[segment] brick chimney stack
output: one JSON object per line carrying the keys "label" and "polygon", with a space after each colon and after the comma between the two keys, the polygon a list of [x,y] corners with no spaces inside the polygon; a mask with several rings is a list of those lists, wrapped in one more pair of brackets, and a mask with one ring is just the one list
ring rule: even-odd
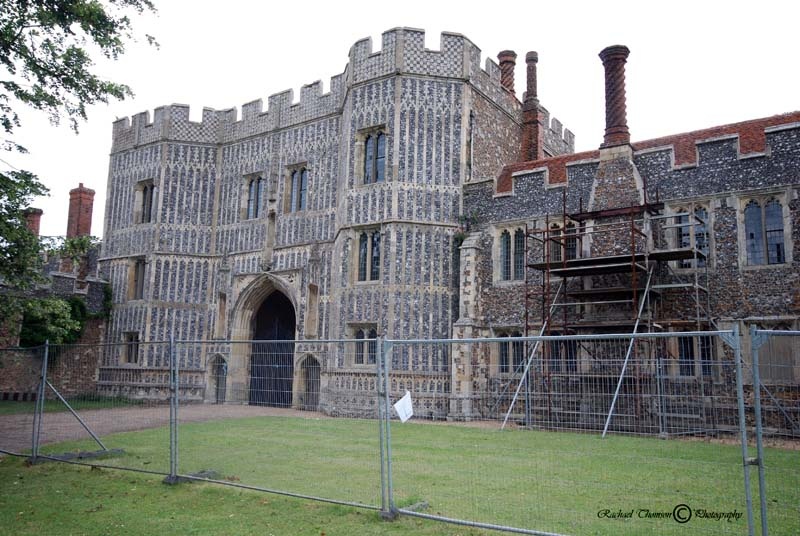
{"label": "brick chimney stack", "polygon": [[69,191],[70,197],[66,238],[91,235],[91,226],[93,206],[93,199],[96,191],[84,187],[83,183],[79,183],[79,187]]}
{"label": "brick chimney stack", "polygon": [[26,222],[27,227],[35,236],[39,236],[40,230],[40,220],[44,210],[37,208],[26,208],[23,212]]}
{"label": "brick chimney stack", "polygon": [[543,127],[541,123],[541,117],[537,92],[537,70],[538,56],[537,52],[531,51],[526,54],[527,78],[526,90],[523,103],[523,122],[520,161],[538,160],[544,157],[543,144]]}
{"label": "brick chimney stack", "polygon": [[630,144],[630,134],[628,129],[626,113],[625,76],[625,64],[630,51],[625,45],[615,45],[605,48],[599,55],[604,65],[605,73],[606,125],[604,141],[600,148]]}
{"label": "brick chimney stack", "polygon": [[517,54],[513,51],[509,50],[499,52],[498,56],[498,60],[501,73],[501,85],[513,94],[515,92],[514,85],[514,72]]}

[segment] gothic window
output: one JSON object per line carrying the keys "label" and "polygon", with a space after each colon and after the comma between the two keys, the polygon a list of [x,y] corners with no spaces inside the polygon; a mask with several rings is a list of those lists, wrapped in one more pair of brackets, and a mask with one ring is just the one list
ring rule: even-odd
{"label": "gothic window", "polygon": [[[569,372],[577,372],[577,356],[578,352],[577,345],[577,340],[565,339],[549,340],[550,364],[550,371],[556,373],[560,373],[564,371]],[[560,332],[552,332],[551,336],[561,336]]]}
{"label": "gothic window", "polygon": [[525,267],[524,263],[525,257],[525,232],[521,229],[517,229],[514,234],[514,280],[520,280],[524,279]]}
{"label": "gothic window", "polygon": [[[506,373],[510,372],[510,365],[509,346],[509,342],[499,342],[499,373]],[[502,333],[497,336],[503,338],[507,338],[508,334]]]}
{"label": "gothic window", "polygon": [[130,300],[140,300],[144,298],[145,272],[145,260],[142,258],[138,258],[133,260],[130,266],[128,296]]}
{"label": "gothic window", "polygon": [[[502,374],[513,373],[520,373],[524,368],[524,363],[525,359],[524,350],[525,345],[524,341],[512,340],[507,341],[498,342],[498,372]],[[518,331],[508,332],[497,333],[498,338],[522,337],[522,333]]]}
{"label": "gothic window", "polygon": [[152,180],[140,181],[136,186],[135,197],[134,220],[137,223],[151,223],[153,219],[153,210],[155,194],[155,188]]}
{"label": "gothic window", "polygon": [[744,210],[745,238],[748,265],[763,265],[782,264],[786,262],[786,247],[784,237],[783,210],[780,201],[773,198],[765,202],[754,200],[749,201]]}
{"label": "gothic window", "polygon": [[[513,368],[514,372],[519,373],[524,369],[524,341],[512,341],[511,346],[511,351],[513,362]],[[523,337],[519,331],[511,333],[511,337]]]}
{"label": "gothic window", "polygon": [[252,219],[257,218],[262,214],[263,208],[263,195],[264,181],[260,176],[251,178],[246,181],[247,197],[246,214],[245,212],[246,219]]}
{"label": "gothic window", "polygon": [[523,280],[525,275],[525,234],[523,229],[519,228],[513,231],[513,238],[511,230],[505,230],[501,232],[499,240],[499,260],[500,280],[506,281],[515,280]]}
{"label": "gothic window", "polygon": [[354,338],[355,339],[354,364],[358,365],[371,364],[376,364],[377,358],[377,325],[373,325],[359,326],[355,327]]}
{"label": "gothic window", "polygon": [[562,253],[562,249],[563,249],[561,236],[562,232],[561,228],[557,225],[553,225],[550,230],[549,237],[550,262],[561,262],[563,258]]}
{"label": "gothic window", "polygon": [[511,249],[511,236],[508,230],[501,232],[500,239],[500,258],[501,280],[511,280],[511,258],[512,254]]}
{"label": "gothic window", "polygon": [[363,172],[364,184],[376,183],[384,181],[385,177],[386,137],[385,133],[381,130],[377,130],[366,135],[364,142],[364,153]]}
{"label": "gothic window", "polygon": [[358,277],[358,281],[376,281],[380,279],[381,247],[381,237],[379,229],[378,230],[362,231],[359,236],[358,245],[358,265],[357,269]]}
{"label": "gothic window", "polygon": [[565,245],[564,245],[566,260],[578,259],[578,237],[577,237],[575,224],[570,222],[566,225],[565,232]]}
{"label": "gothic window", "polygon": [[[709,252],[708,225],[708,210],[702,206],[697,206],[694,210],[694,217],[692,217],[688,211],[684,210],[678,213],[675,217],[676,247],[680,249],[694,248],[703,253],[705,258],[697,258],[697,266],[702,267],[706,265]],[[694,266],[694,259],[686,259],[679,262],[679,267],[684,268],[690,268]],[[694,234],[694,242],[692,242],[692,231]]]}
{"label": "gothic window", "polygon": [[138,332],[125,332],[123,335],[124,347],[123,358],[123,362],[129,364],[139,364],[139,336]]}
{"label": "gothic window", "polygon": [[288,201],[287,212],[297,212],[305,210],[307,206],[308,186],[309,172],[304,166],[300,168],[294,169],[290,172],[288,184]]}

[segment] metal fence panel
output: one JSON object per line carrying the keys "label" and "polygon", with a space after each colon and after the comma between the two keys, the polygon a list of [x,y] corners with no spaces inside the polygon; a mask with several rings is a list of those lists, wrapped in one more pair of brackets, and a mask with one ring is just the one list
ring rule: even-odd
{"label": "metal fence panel", "polygon": [[[20,348],[0,349],[0,452],[22,455],[30,454],[34,432],[35,412],[37,406],[44,347]],[[44,409],[51,412],[51,405],[47,404]]]}
{"label": "metal fence panel", "polygon": [[[752,358],[750,370],[752,374],[748,396],[753,399],[753,404],[748,409],[748,421],[756,426],[757,456],[759,475],[758,486],[760,518],[762,533],[782,534],[781,527],[793,526],[800,531],[800,491],[800,450],[797,443],[800,438],[800,389],[797,384],[800,379],[800,331],[752,330],[751,334]],[[765,509],[768,515],[762,515]],[[755,388],[760,383],[761,389]]]}
{"label": "metal fence panel", "polygon": [[381,507],[381,471],[378,412],[379,404],[375,348],[376,340],[356,341],[265,341],[196,343],[179,341],[176,346],[182,396],[179,404],[178,461],[181,475],[341,503],[377,508]]}
{"label": "metal fence panel", "polygon": [[[169,343],[146,343],[133,340],[127,343],[102,345],[50,345],[46,381],[44,386],[46,411],[42,414],[39,454],[46,458],[163,474],[169,471],[169,402],[168,367]],[[160,364],[147,367],[151,362]]]}
{"label": "metal fence panel", "polygon": [[[414,420],[391,426],[393,500],[403,513],[497,526],[507,530],[567,534],[683,534],[690,530],[706,534],[740,534],[748,530],[740,445],[734,352],[715,335],[674,335],[636,338],[632,345],[630,336],[507,338],[466,341],[393,341],[389,387],[392,401],[409,391],[414,402]],[[452,355],[452,373],[442,374],[442,395],[438,393],[439,370],[415,375],[416,369],[438,353]],[[608,420],[610,433],[604,440],[600,435]],[[616,392],[615,411],[607,419]]]}

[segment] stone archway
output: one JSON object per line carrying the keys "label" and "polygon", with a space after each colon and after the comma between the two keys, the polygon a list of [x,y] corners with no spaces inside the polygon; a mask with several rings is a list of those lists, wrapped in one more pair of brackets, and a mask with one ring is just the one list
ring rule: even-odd
{"label": "stone archway", "polygon": [[248,400],[251,405],[259,405],[279,407],[291,407],[294,370],[294,342],[296,326],[295,310],[291,302],[281,291],[275,291],[264,300],[253,317],[253,341],[251,345],[249,395]]}
{"label": "stone archway", "polygon": [[211,402],[221,404],[226,401],[227,374],[228,364],[222,355],[216,354],[209,362],[207,373],[208,380],[205,400]]}
{"label": "stone archway", "polygon": [[298,405],[299,409],[310,411],[315,411],[319,410],[321,370],[320,364],[312,355],[307,355],[302,361],[300,365],[299,384],[300,389],[298,394],[300,399]]}
{"label": "stone archway", "polygon": [[[227,374],[227,400],[250,404],[252,384],[252,353],[266,354],[270,350],[277,350],[266,346],[255,347],[257,336],[257,317],[263,306],[273,294],[283,296],[283,305],[294,316],[297,310],[297,295],[291,284],[282,278],[268,273],[264,273],[257,276],[247,276],[237,286],[242,289],[238,295],[230,316],[231,346]],[[296,320],[292,320],[284,331],[288,340],[294,340],[296,336]],[[269,358],[256,360],[256,366],[264,366],[264,359],[269,363]],[[286,354],[286,349],[276,352]],[[268,328],[264,327],[265,333],[268,333]],[[292,398],[290,390],[289,401]]]}

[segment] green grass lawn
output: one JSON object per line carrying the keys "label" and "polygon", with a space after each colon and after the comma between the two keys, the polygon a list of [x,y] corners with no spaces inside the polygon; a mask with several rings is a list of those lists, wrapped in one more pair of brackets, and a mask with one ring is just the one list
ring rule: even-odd
{"label": "green grass lawn", "polygon": [[[616,436],[600,439],[598,435],[566,433],[492,430],[460,426],[406,423],[392,425],[393,477],[396,504],[403,506],[425,500],[429,505],[425,513],[569,534],[746,534],[746,517],[730,522],[699,518],[699,510],[746,513],[740,450],[738,446],[704,442]],[[375,513],[204,484],[162,487],[155,478],[104,470],[100,472],[52,464],[23,469],[15,459],[0,463],[1,481],[48,496],[46,509],[59,486],[71,497],[66,481],[79,488],[85,512],[100,506],[92,515],[75,515],[75,534],[120,533],[99,521],[110,512],[136,507],[118,518],[137,533],[166,529],[181,534],[212,532],[278,534],[478,534],[453,525],[438,525],[406,518],[399,524],[379,523]],[[376,506],[380,505],[380,470],[377,422],[357,420],[262,417],[180,425],[179,472],[186,474],[213,468],[226,481]],[[768,449],[766,455],[771,535],[800,533],[800,451]],[[162,471],[168,470],[168,430],[163,428],[105,436],[107,447],[125,449],[126,455],[99,463]],[[39,527],[39,533],[52,533],[59,516],[4,494],[0,495],[0,526]],[[671,520],[639,518],[639,511],[670,512],[679,504],[689,505],[696,514],[686,525]],[[94,448],[88,441],[46,446],[44,452]],[[152,501],[152,508],[175,513],[177,526],[145,512]],[[634,513],[633,519],[598,518],[600,511]],[[214,502],[231,510],[230,531]],[[124,490],[127,481],[136,483],[135,490]],[[251,510],[266,512],[254,518]],[[754,504],[759,505],[754,485]]]}

